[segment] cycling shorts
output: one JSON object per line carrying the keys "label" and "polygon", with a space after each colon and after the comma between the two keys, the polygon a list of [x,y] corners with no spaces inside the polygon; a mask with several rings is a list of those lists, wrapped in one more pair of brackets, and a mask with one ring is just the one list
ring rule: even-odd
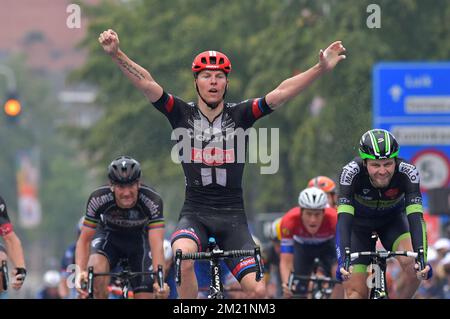
{"label": "cycling shorts", "polygon": [[[153,272],[153,269],[148,240],[144,234],[142,237],[132,236],[128,236],[111,232],[107,232],[102,230],[98,230],[93,239],[91,245],[91,254],[100,254],[106,257],[109,261],[110,269],[114,269],[118,264],[121,259],[127,259],[131,272]],[[130,281],[134,293],[147,292],[153,292],[153,284],[154,280],[153,275],[134,276]]]}
{"label": "cycling shorts", "polygon": [[[409,235],[409,226],[406,213],[396,213],[396,214],[382,218],[354,218],[351,236],[351,252],[370,251],[374,251],[376,246],[371,237],[372,233],[376,232],[383,246],[387,250],[392,250],[397,249],[397,247],[393,247],[395,242],[403,235]],[[364,256],[356,259],[351,263],[355,265],[357,264],[370,265],[370,257]]]}
{"label": "cycling shorts", "polygon": [[[246,216],[243,210],[239,209],[221,210],[223,211],[204,212],[194,211],[194,209],[185,205],[179,219],[178,224],[171,238],[172,245],[177,240],[181,238],[187,238],[193,240],[197,245],[199,251],[207,251],[209,237],[214,237],[220,249],[227,250],[253,249],[255,244],[249,230]],[[254,257],[242,257],[240,258],[232,258],[224,260],[229,269],[239,282],[247,273],[256,272],[256,267]]]}

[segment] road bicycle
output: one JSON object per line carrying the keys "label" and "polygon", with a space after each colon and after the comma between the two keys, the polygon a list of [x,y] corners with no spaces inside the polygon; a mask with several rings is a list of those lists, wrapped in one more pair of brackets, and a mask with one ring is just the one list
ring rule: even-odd
{"label": "road bicycle", "polygon": [[[404,251],[388,251],[384,250],[368,251],[350,253],[350,248],[345,248],[344,269],[348,271],[351,261],[363,256],[367,256],[370,258],[370,262],[372,273],[372,283],[370,289],[369,299],[389,299],[386,276],[387,263],[387,259],[398,256],[404,256],[414,258],[419,265],[419,272],[425,268],[424,255],[424,251],[423,247],[419,247],[418,252]],[[377,234],[372,234],[372,240],[376,243],[378,236]]]}

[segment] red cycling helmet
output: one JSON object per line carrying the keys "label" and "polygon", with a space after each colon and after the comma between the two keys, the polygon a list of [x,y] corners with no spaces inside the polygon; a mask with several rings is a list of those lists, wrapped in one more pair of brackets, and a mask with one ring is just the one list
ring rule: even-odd
{"label": "red cycling helmet", "polygon": [[311,179],[308,183],[308,187],[317,187],[321,189],[326,193],[335,192],[336,188],[336,186],[335,182],[331,179],[325,176],[318,176]]}
{"label": "red cycling helmet", "polygon": [[204,51],[196,56],[192,64],[192,70],[195,76],[200,72],[204,70],[219,70],[223,71],[227,76],[231,70],[231,63],[226,55],[218,51]]}

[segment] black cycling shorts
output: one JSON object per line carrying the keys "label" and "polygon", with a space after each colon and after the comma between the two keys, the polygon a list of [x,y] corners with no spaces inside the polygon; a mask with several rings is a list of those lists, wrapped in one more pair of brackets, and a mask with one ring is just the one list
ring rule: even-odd
{"label": "black cycling shorts", "polygon": [[[130,236],[108,232],[102,230],[98,230],[93,239],[91,245],[91,254],[97,253],[105,256],[109,260],[110,269],[115,269],[121,259],[127,259],[131,272],[153,272],[152,259],[151,260],[149,245],[147,237],[144,234],[142,237]],[[153,292],[153,284],[154,280],[153,275],[146,275],[144,276],[136,276],[130,280],[134,293],[147,292]]]}
{"label": "black cycling shorts", "polygon": [[306,276],[311,274],[313,270],[314,264],[314,259],[317,258],[319,259],[319,263],[320,269],[324,272],[326,276],[330,276],[332,267],[337,261],[335,247],[335,243],[334,238],[323,243],[315,245],[307,245],[298,243],[294,241],[294,270],[295,274],[300,275],[304,275]]}
{"label": "black cycling shorts", "polygon": [[[396,240],[402,235],[409,232],[409,226],[406,213],[397,213],[390,216],[386,216],[383,218],[361,218],[355,217],[353,221],[351,240],[351,252],[370,251],[374,251],[376,247],[375,243],[371,239],[372,232],[376,232],[383,246],[387,250],[393,250],[393,246]],[[370,257],[364,256],[352,261],[352,264],[357,264],[370,265]]]}
{"label": "black cycling shorts", "polygon": [[[172,243],[181,238],[188,238],[194,241],[197,245],[199,251],[206,251],[209,237],[214,237],[221,250],[228,250],[253,249],[255,244],[249,230],[246,216],[243,210],[239,210],[234,209],[210,212],[195,212],[191,209],[187,209],[185,205],[181,214],[176,228],[171,238]],[[247,273],[256,272],[256,267],[254,257],[244,257],[240,258],[225,259],[224,261],[237,280],[240,281]]]}
{"label": "black cycling shorts", "polygon": [[[332,269],[333,265],[337,263],[337,260],[335,248],[335,242],[334,238],[323,243],[315,245],[311,245],[301,244],[294,241],[294,273],[297,275],[306,276],[310,276],[312,273],[314,265],[314,260],[318,257],[320,270],[324,272],[325,276],[331,276]],[[296,285],[297,291],[295,292],[300,294],[305,293],[307,288],[306,286],[308,282],[301,280]]]}

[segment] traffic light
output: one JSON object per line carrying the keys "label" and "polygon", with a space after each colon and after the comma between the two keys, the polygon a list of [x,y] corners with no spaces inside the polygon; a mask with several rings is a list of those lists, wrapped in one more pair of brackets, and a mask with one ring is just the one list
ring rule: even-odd
{"label": "traffic light", "polygon": [[4,111],[6,115],[9,120],[13,121],[17,120],[17,119],[21,113],[21,105],[20,101],[15,94],[10,94],[4,104]]}
{"label": "traffic light", "polygon": [[21,110],[21,105],[19,100],[15,99],[8,99],[5,103],[4,108],[6,115],[13,117],[17,116],[20,114]]}

